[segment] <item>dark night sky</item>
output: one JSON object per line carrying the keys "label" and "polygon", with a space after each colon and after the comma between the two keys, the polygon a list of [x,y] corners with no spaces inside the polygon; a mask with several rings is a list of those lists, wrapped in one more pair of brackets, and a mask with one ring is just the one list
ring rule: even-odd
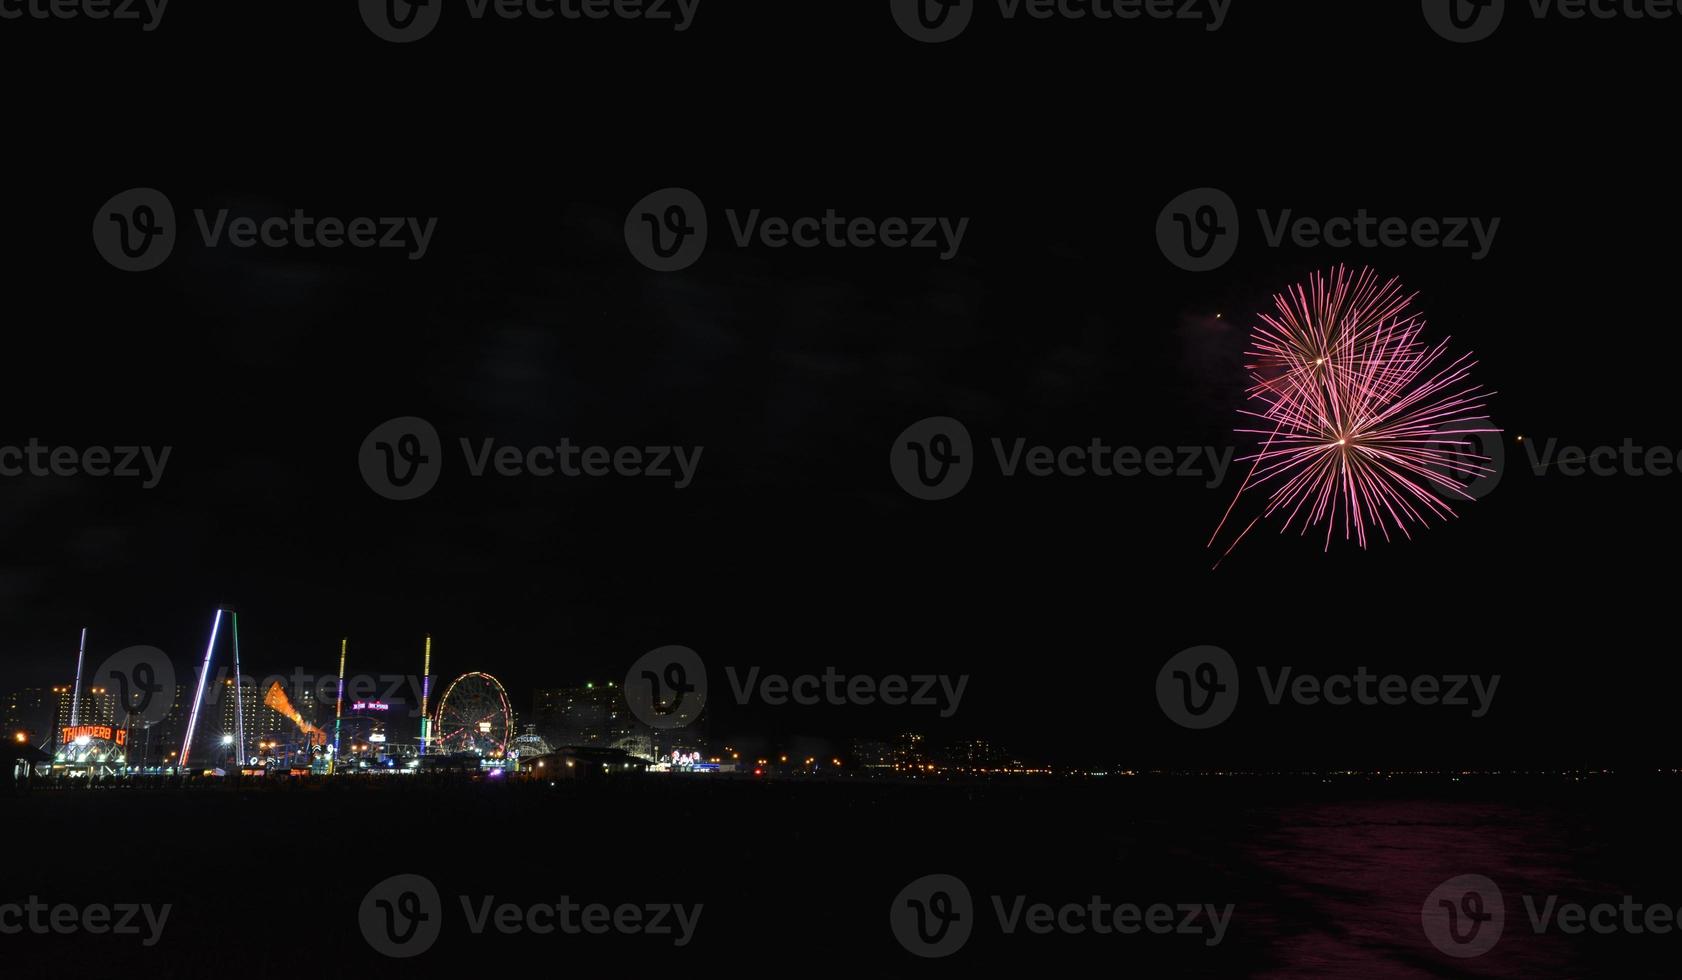
{"label": "dark night sky", "polygon": [[[158,490],[112,480],[0,480],[0,670],[8,681],[63,682],[84,624],[98,655],[143,642],[194,662],[216,603],[239,607],[250,668],[331,667],[340,635],[351,636],[354,670],[415,672],[422,632],[436,635],[438,674],[484,669],[504,677],[521,709],[536,685],[615,676],[652,646],[685,643],[706,658],[721,693],[723,664],[974,675],[954,731],[982,733],[1049,758],[1148,765],[1664,764],[1675,672],[1667,570],[1677,537],[1676,479],[1534,478],[1511,443],[1503,486],[1454,523],[1367,553],[1265,534],[1214,574],[1202,545],[1231,492],[1181,480],[977,480],[953,501],[921,504],[897,489],[885,460],[892,437],[923,416],[956,415],[977,435],[1151,446],[1230,442],[1245,328],[1274,291],[1341,260],[1403,277],[1438,334],[1477,351],[1498,425],[1535,440],[1682,446],[1673,405],[1675,185],[1665,60],[1632,55],[1667,34],[1598,23],[1576,30],[1633,45],[1589,90],[1556,86],[1564,24],[1518,24],[1485,45],[1448,46],[1424,29],[1415,4],[1237,4],[1228,28],[984,24],[940,49],[910,44],[874,4],[716,3],[687,36],[631,27],[464,25],[402,49],[374,40],[350,14],[201,9],[182,0],[155,37],[80,31],[67,77],[0,56],[17,108],[8,112],[7,383],[0,387],[0,444],[169,444],[175,451]],[[1177,649],[1222,644],[1243,663],[1504,675],[1497,716],[1475,722],[1431,712],[1278,711],[1195,739],[1163,722],[1151,691],[1158,666]],[[211,250],[187,241],[160,271],[123,275],[92,250],[88,219],[117,190],[150,184],[187,209],[439,217],[431,255],[415,264],[384,254]],[[371,493],[356,468],[357,446],[376,423],[412,413],[455,438],[706,446],[697,485],[677,493],[654,481],[468,480],[458,462],[424,500],[395,504]],[[970,216],[962,255],[730,248],[723,208],[790,214]],[[1255,208],[1312,214],[1485,215],[1503,219],[1491,255],[1263,247]],[[620,227],[635,200],[669,184],[694,189],[713,212],[714,246],[691,271],[660,275],[631,260]],[[1179,272],[1156,249],[1155,216],[1179,192],[1210,184],[1231,193],[1247,222],[1236,259],[1211,274]],[[713,730],[829,734],[930,727],[917,715],[744,712],[722,704]]]}

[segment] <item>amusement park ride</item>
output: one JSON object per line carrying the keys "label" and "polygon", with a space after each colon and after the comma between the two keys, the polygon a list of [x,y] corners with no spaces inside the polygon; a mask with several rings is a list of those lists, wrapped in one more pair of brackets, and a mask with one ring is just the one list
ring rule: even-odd
{"label": "amusement park ride", "polygon": [[[407,770],[419,768],[426,756],[448,756],[462,764],[475,761],[477,766],[498,768],[516,761],[520,748],[513,731],[513,715],[505,688],[492,674],[474,671],[460,675],[445,688],[434,712],[430,705],[432,638],[428,633],[424,645],[419,741]],[[69,726],[59,732],[61,746],[54,758],[53,768],[79,774],[115,775],[140,770],[127,764],[127,751],[134,706],[125,703],[118,706],[120,717],[109,724],[85,725],[81,723],[81,690],[87,631],[83,628],[77,658],[76,682],[71,695]],[[293,722],[310,763],[308,771],[332,774],[352,769],[341,752],[345,721],[367,715],[346,715],[344,701],[348,640],[341,639],[332,733],[319,729],[294,706],[280,682],[272,682],[263,696],[263,704]],[[218,775],[221,770],[192,763],[201,710],[224,621],[228,623],[235,685],[241,677],[237,612],[222,607],[215,611],[209,640],[199,671],[177,760],[163,771],[189,774],[198,768]],[[247,739],[242,696],[234,694],[234,731],[222,737],[232,759],[245,768],[275,765],[271,750],[279,742],[261,742],[255,754]],[[352,711],[385,709],[383,702],[352,704]],[[382,741],[383,734],[367,740]]]}

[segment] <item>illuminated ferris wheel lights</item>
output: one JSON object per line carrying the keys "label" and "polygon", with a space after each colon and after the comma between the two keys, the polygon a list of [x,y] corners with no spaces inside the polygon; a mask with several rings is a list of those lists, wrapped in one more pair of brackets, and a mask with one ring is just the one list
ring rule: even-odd
{"label": "illuminated ferris wheel lights", "polygon": [[430,739],[447,753],[476,754],[482,757],[502,758],[512,737],[512,713],[505,690],[496,677],[480,672],[471,672],[460,676],[450,683],[440,700]]}

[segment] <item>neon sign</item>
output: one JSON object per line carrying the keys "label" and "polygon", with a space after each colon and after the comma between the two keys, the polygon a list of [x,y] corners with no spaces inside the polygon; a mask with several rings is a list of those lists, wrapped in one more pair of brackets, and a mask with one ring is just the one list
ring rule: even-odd
{"label": "neon sign", "polygon": [[351,705],[351,711],[387,711],[391,707],[388,703],[377,701],[357,701]]}
{"label": "neon sign", "polygon": [[126,746],[128,731],[124,729],[114,728],[108,725],[79,725],[62,728],[62,743],[69,744],[84,738],[110,741],[120,746]]}

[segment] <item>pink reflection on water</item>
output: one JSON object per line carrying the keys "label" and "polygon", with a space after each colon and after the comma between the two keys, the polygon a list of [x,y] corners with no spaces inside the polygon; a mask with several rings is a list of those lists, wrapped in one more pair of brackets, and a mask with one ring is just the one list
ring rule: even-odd
{"label": "pink reflection on water", "polygon": [[[1255,923],[1262,944],[1276,960],[1254,975],[1265,977],[1546,977],[1591,975],[1577,967],[1582,938],[1533,932],[1521,897],[1604,890],[1571,874],[1575,856],[1559,816],[1493,804],[1383,801],[1296,807],[1274,814],[1280,822],[1246,849],[1260,872],[1273,875],[1277,912]],[[1467,874],[1485,874],[1500,887],[1505,901],[1505,922],[1500,941],[1485,955],[1460,960],[1442,953],[1426,939],[1420,913],[1430,893],[1450,878]],[[1321,932],[1299,926],[1306,922],[1328,923]]]}

